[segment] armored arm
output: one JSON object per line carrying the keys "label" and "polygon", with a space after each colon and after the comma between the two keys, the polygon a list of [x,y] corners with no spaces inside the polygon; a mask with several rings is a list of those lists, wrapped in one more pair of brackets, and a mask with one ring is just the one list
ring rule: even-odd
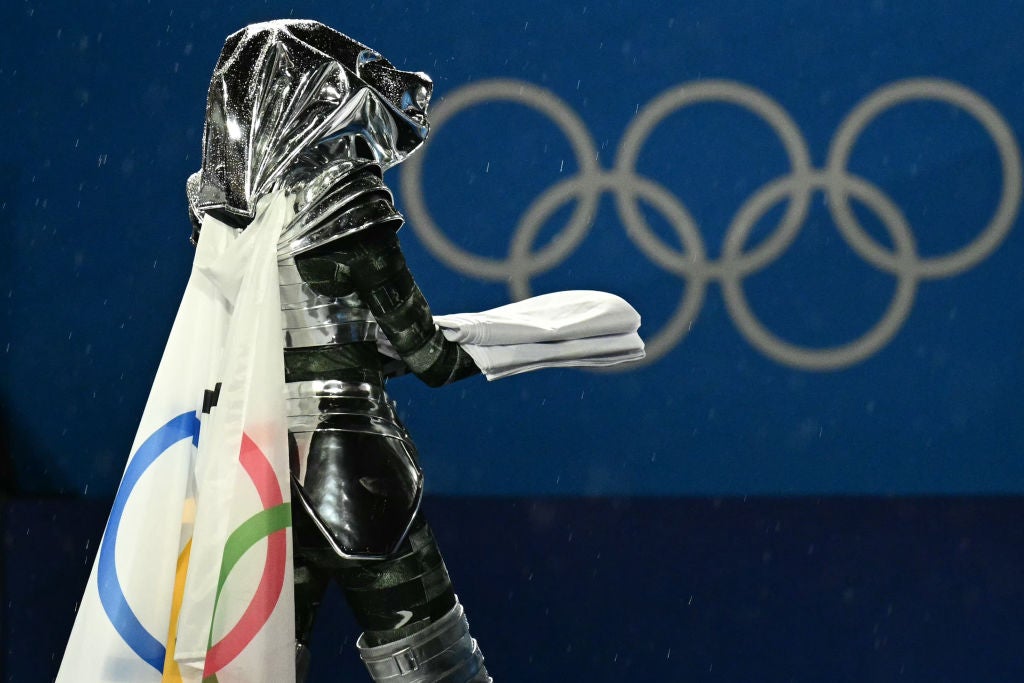
{"label": "armored arm", "polygon": [[430,308],[407,266],[393,226],[401,224],[400,217],[391,205],[389,193],[383,207],[381,193],[376,193],[370,211],[398,217],[397,221],[383,221],[364,215],[363,220],[373,223],[372,227],[350,233],[315,250],[296,257],[296,264],[304,280],[326,296],[342,296],[354,290],[360,300],[370,311],[383,332],[413,373],[430,386],[437,387],[481,372],[470,357],[458,344],[448,341],[434,324]]}
{"label": "armored arm", "polygon": [[472,359],[458,344],[448,341],[434,323],[429,306],[407,266],[395,233],[388,230],[378,230],[366,233],[353,248],[352,280],[360,297],[369,308],[386,336],[412,371],[423,381],[434,388],[480,373]]}

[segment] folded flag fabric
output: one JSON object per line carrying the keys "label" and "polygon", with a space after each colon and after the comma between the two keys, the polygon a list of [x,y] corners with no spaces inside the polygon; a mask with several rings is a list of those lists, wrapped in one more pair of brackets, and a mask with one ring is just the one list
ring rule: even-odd
{"label": "folded flag fabric", "polygon": [[[611,293],[589,290],[570,290],[541,295],[481,312],[434,316],[434,321],[448,340],[459,343],[490,381],[521,373],[549,367],[601,367],[643,359],[644,343],[639,335],[640,315],[628,302]],[[399,357],[385,337],[378,335],[377,344],[381,352],[393,358]]]}
{"label": "folded flag fabric", "polygon": [[288,205],[273,195],[260,203],[254,223],[241,234],[209,216],[205,219],[193,269],[167,343],[57,677],[57,683],[293,683],[295,674],[288,458],[276,245]]}
{"label": "folded flag fabric", "polygon": [[562,341],[491,346],[463,345],[467,352],[488,379],[492,381],[513,375],[545,368],[562,367],[604,367],[642,359],[644,355],[642,342],[636,333]]}

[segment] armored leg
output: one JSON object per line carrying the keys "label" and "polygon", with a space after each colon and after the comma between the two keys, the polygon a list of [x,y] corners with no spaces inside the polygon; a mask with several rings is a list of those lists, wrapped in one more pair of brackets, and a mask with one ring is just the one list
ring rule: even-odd
{"label": "armored leg", "polygon": [[309,554],[310,538],[315,546],[324,542],[316,529],[310,527],[309,520],[302,515],[301,510],[293,507],[293,534],[295,550],[294,569],[296,661],[296,683],[304,683],[308,675],[311,659],[309,643],[317,612],[331,577],[330,572],[319,566],[315,556]]}
{"label": "armored leg", "polygon": [[483,662],[483,655],[469,632],[469,627],[462,605],[456,600],[456,604],[445,616],[409,636],[375,647],[368,646],[364,633],[357,642],[360,655],[374,681],[392,683],[492,683]]}
{"label": "armored leg", "polygon": [[316,613],[329,580],[338,582],[355,617],[364,631],[356,644],[373,680],[391,683],[490,683],[480,650],[469,632],[464,610],[454,593],[448,573],[432,533],[422,515],[417,515],[406,538],[391,557],[381,560],[354,560],[339,557],[327,547],[322,535],[312,525],[304,508],[294,505],[296,652],[297,683],[303,683],[309,664],[308,644]]}
{"label": "armored leg", "polygon": [[491,679],[487,673],[480,650],[470,634],[463,608],[456,597],[435,540],[426,522],[419,516],[398,553],[386,560],[361,562],[340,570],[335,574],[357,619],[364,630],[356,644],[373,680],[391,683],[489,683]]}

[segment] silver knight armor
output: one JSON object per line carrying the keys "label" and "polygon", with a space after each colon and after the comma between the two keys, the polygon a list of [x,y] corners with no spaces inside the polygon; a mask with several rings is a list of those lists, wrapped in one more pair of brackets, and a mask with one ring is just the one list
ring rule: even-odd
{"label": "silver knight armor", "polygon": [[252,219],[257,203],[270,192],[284,192],[292,215],[283,228],[278,249],[293,495],[296,601],[297,664],[300,680],[308,663],[308,637],[323,590],[330,580],[338,582],[364,631],[358,645],[373,680],[465,683],[490,682],[429,527],[419,513],[423,478],[412,441],[384,390],[387,359],[378,354],[375,341],[378,329],[389,339],[410,371],[436,387],[479,372],[469,357],[435,328],[427,303],[406,266],[395,234],[403,221],[382,178],[384,170],[402,161],[422,144],[428,129],[426,111],[433,84],[425,74],[401,71],[367,46],[313,21],[277,21],[250,26],[228,37],[209,88],[201,170],[187,180],[194,241],[207,212],[242,230]]}

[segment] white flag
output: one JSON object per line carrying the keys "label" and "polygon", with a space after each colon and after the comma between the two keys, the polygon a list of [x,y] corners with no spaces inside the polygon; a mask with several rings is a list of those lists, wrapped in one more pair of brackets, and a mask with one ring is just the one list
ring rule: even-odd
{"label": "white flag", "polygon": [[290,683],[294,681],[294,639],[289,479],[276,245],[287,209],[278,195],[262,201],[252,224],[240,234],[209,216],[204,221],[195,263],[142,418],[57,679],[58,683],[133,683],[199,681],[210,683]]}

